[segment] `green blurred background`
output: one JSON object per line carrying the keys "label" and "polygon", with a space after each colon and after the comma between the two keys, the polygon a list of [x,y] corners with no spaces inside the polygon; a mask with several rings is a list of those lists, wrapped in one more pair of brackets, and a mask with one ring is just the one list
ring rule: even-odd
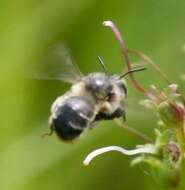
{"label": "green blurred background", "polygon": [[[0,73],[0,124],[1,128],[0,137],[0,190],[25,190],[50,189],[61,190],[112,189],[116,190],[127,189],[141,189],[154,190],[153,183],[150,175],[146,175],[143,168],[139,167],[131,168],[129,164],[131,159],[118,153],[109,153],[96,158],[90,167],[85,167],[82,163],[85,156],[94,149],[104,146],[117,145],[132,149],[135,145],[145,143],[133,135],[116,126],[113,122],[102,122],[93,130],[87,133],[73,144],[65,144],[59,141],[55,135],[48,138],[42,139],[41,134],[48,131],[49,127],[47,122],[50,112],[50,107],[55,98],[63,93],[68,89],[69,85],[54,81],[29,80],[22,77],[22,71],[34,64],[41,64],[42,58],[50,46],[60,42],[65,42],[71,50],[72,54],[83,73],[95,72],[101,69],[96,60],[97,55],[103,56],[107,66],[111,72],[119,72],[123,67],[120,50],[111,31],[102,27],[102,21],[109,19],[114,20],[120,28],[129,47],[143,51],[159,64],[163,71],[168,75],[171,80],[180,84],[183,90],[185,90],[183,82],[179,80],[179,75],[185,72],[184,66],[185,54],[182,49],[185,43],[185,0],[179,0],[120,0],[114,1],[76,0],[16,0],[12,1],[0,0],[0,60],[1,64]],[[135,104],[142,98],[129,82],[129,100],[133,107],[127,109],[127,124],[153,137],[156,118],[154,114],[144,110]],[[139,80],[147,87],[152,83],[164,88],[165,84],[150,68],[146,71],[137,75]],[[181,190],[185,186],[182,181]]]}

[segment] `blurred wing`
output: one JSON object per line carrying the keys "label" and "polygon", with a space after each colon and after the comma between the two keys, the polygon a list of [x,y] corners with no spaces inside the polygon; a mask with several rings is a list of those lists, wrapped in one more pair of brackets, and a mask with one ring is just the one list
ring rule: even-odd
{"label": "blurred wing", "polygon": [[66,82],[70,83],[74,83],[80,80],[82,77],[83,76],[78,67],[73,60],[70,55],[68,48],[62,44],[55,46],[43,60],[43,63],[36,65],[36,68],[34,68],[34,72],[32,69],[31,74],[31,78],[37,79],[50,80],[57,80]]}

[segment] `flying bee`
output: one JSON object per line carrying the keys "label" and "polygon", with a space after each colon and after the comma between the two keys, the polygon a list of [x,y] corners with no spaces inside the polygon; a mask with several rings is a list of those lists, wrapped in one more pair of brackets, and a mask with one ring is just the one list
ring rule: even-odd
{"label": "flying bee", "polygon": [[[99,56],[98,58],[100,63],[103,68],[104,72],[89,73],[86,77],[82,74],[76,65],[72,60],[63,45],[58,47],[56,52],[60,59],[56,58],[58,65],[58,60],[61,65],[57,67],[57,74],[56,74],[46,78],[51,79],[56,79],[64,81],[72,84],[69,90],[65,93],[57,98],[54,102],[51,107],[51,115],[49,121],[51,131],[47,134],[50,135],[54,132],[53,131],[57,134],[59,138],[66,141],[70,141],[75,139],[81,135],[85,129],[94,127],[97,122],[104,120],[111,120],[115,118],[125,117],[125,106],[127,95],[127,86],[125,81],[123,78],[130,73],[140,71],[146,68],[136,68],[129,71],[123,74],[119,75],[113,75],[108,73],[102,60]],[[48,69],[52,72],[51,68]],[[54,68],[54,62],[52,68]]]}

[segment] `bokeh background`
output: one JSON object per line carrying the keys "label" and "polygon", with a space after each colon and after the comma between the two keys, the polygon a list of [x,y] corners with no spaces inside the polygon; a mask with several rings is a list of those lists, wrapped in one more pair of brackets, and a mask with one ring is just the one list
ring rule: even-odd
{"label": "bokeh background", "polygon": [[[55,98],[69,89],[69,85],[60,82],[52,81],[31,80],[23,76],[23,71],[35,64],[40,64],[49,47],[60,42],[65,42],[70,49],[73,56],[83,73],[95,72],[101,69],[97,62],[97,55],[102,55],[109,70],[114,73],[120,72],[123,66],[119,47],[111,31],[101,26],[103,21],[109,19],[114,20],[120,28],[129,47],[143,51],[151,57],[173,81],[181,85],[182,90],[185,90],[185,85],[179,78],[180,74],[185,73],[185,54],[183,49],[185,42],[185,0],[163,0],[159,1],[153,0],[118,0],[114,1],[78,0],[16,0],[12,1],[0,0],[0,111],[0,190],[31,190],[50,189],[61,190],[112,189],[116,190],[127,189],[141,189],[154,190],[153,182],[150,175],[144,173],[145,168],[139,167],[130,168],[129,164],[131,159],[118,153],[109,153],[96,158],[88,168],[81,164],[85,156],[94,149],[104,146],[113,145],[118,145],[128,148],[132,148],[144,142],[133,135],[116,126],[114,122],[102,122],[94,129],[88,132],[73,144],[65,144],[59,141],[55,135],[42,140],[41,135],[49,130],[48,121],[50,107]],[[136,104],[142,98],[128,81],[130,107],[127,112],[127,124],[147,134],[152,138],[154,137],[154,127],[156,127],[156,118],[154,114],[140,107]],[[163,88],[165,84],[150,68],[146,71],[136,76],[147,88],[151,83]],[[182,180],[181,189],[185,188]]]}

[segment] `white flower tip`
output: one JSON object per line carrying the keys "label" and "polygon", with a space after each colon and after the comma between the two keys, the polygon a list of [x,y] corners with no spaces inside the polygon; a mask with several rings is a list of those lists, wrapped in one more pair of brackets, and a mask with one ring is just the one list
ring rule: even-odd
{"label": "white flower tip", "polygon": [[164,126],[165,125],[163,121],[161,120],[160,119],[157,123],[158,126]]}
{"label": "white flower tip", "polygon": [[157,89],[157,87],[156,86],[152,84],[151,86],[150,84],[150,87],[151,89],[156,91]]}
{"label": "white flower tip", "polygon": [[176,92],[178,88],[178,85],[174,83],[172,84],[170,84],[169,87],[172,91]]}
{"label": "white flower tip", "polygon": [[83,161],[83,164],[86,166],[88,166],[90,162],[86,159]]}
{"label": "white flower tip", "polygon": [[114,25],[114,23],[112,21],[108,20],[109,21],[104,21],[103,24],[104,26],[113,27]]}

